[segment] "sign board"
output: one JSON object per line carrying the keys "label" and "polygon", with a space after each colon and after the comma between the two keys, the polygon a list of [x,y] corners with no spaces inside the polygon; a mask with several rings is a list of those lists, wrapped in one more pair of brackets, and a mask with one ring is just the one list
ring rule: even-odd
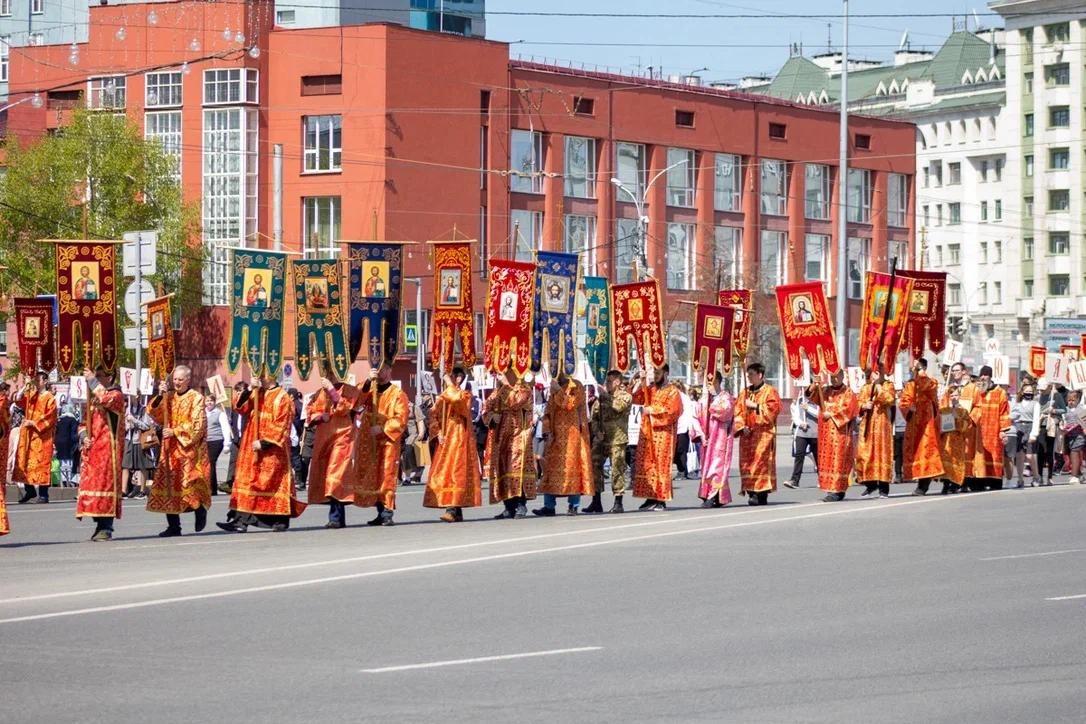
{"label": "sign board", "polygon": [[85,402],[88,398],[87,380],[81,376],[72,376],[69,381],[70,391],[70,400],[77,401]]}
{"label": "sign board", "polygon": [[135,369],[123,367],[119,369],[119,385],[123,394],[134,396],[138,394],[138,377]]}
{"label": "sign board", "polygon": [[141,324],[143,320],[143,312],[141,305],[151,301],[157,297],[151,284],[147,281],[143,280],[138,288],[134,282],[130,284],[126,290],[124,300],[124,305],[125,311],[131,321],[136,324]]}
{"label": "sign board", "polygon": [[1080,346],[1082,334],[1086,333],[1086,319],[1066,318],[1045,318],[1044,323],[1044,344],[1050,352],[1058,352],[1062,345],[1073,345]]}
{"label": "sign board", "polygon": [[948,339],[945,344],[945,348],[942,355],[942,363],[951,366],[962,361],[963,345],[960,341]]}
{"label": "sign board", "polygon": [[207,378],[206,382],[210,396],[218,403],[225,405],[228,403],[229,399],[227,395],[222,377],[218,374]]}
{"label": "sign board", "polygon": [[988,337],[985,341],[984,351],[985,355],[995,355],[1000,353],[1000,344],[998,338],[994,337]]}
{"label": "sign board", "polygon": [[1075,390],[1082,390],[1086,389],[1086,360],[1071,362],[1067,367],[1070,386]]}
{"label": "sign board", "polygon": [[639,443],[640,432],[642,413],[642,405],[631,405],[628,426],[628,445],[635,446]]}
{"label": "sign board", "polygon": [[846,376],[850,389],[855,393],[859,393],[863,386],[865,381],[865,375],[863,369],[859,367],[848,367],[846,371]]}
{"label": "sign board", "polygon": [[1067,385],[1069,382],[1067,371],[1068,361],[1065,357],[1057,353],[1047,353],[1046,360],[1045,376],[1050,383],[1054,383]]}
{"label": "sign board", "polygon": [[150,395],[154,394],[154,379],[150,369],[148,368],[142,368],[140,372],[139,387],[139,393],[145,395]]}
{"label": "sign board", "polygon": [[990,365],[992,369],[992,380],[994,384],[1001,385],[1010,385],[1010,360],[1009,356],[1003,355],[994,355],[991,359]]}
{"label": "sign board", "polygon": [[123,329],[124,337],[124,344],[127,349],[136,349],[137,341],[137,335],[142,337],[142,348],[147,349],[149,342],[148,336],[145,331],[142,335],[137,334],[143,327],[128,327]]}
{"label": "sign board", "polygon": [[418,346],[418,330],[417,325],[411,324],[406,324],[404,327],[404,347],[410,349],[416,349]]}
{"label": "sign board", "polygon": [[421,375],[421,380],[420,389],[426,394],[430,394],[437,395],[438,391],[435,379],[433,373],[424,370]]}
{"label": "sign board", "polygon": [[280,382],[281,386],[288,389],[293,387],[293,380],[294,368],[291,362],[287,362],[282,365],[280,372]]}
{"label": "sign board", "polygon": [[123,263],[123,275],[129,277],[134,277],[136,274],[137,240],[139,244],[139,260],[142,274],[155,274],[157,269],[156,263],[158,231],[136,231],[123,234],[124,243],[122,247]]}
{"label": "sign board", "polygon": [[812,382],[810,363],[808,359],[804,358],[802,360],[801,358],[802,370],[801,376],[793,380],[794,387],[800,389],[804,389],[809,386]]}

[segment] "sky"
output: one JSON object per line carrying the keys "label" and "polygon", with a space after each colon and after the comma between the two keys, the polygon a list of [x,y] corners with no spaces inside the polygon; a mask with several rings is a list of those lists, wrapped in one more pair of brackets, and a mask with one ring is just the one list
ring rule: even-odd
{"label": "sky", "polygon": [[[802,43],[805,56],[826,51],[829,34],[836,49],[842,42],[842,22],[823,18],[623,18],[623,13],[726,14],[840,14],[843,0],[665,0],[487,0],[487,38],[511,43],[511,56],[598,67],[614,71],[647,73],[646,67],[663,68],[663,75],[686,74],[699,69],[703,81],[734,81],[747,75],[774,74],[788,58],[791,44]],[[907,29],[912,48],[938,49],[952,29],[952,18],[946,14],[969,15],[970,30],[974,28],[973,10],[985,26],[1001,26],[1000,18],[987,15],[987,0],[911,0],[907,3],[888,0],[850,0],[851,14],[905,13],[902,17],[853,18],[849,24],[850,56],[889,61]],[[524,11],[616,13],[619,17],[551,17],[498,15],[497,11]],[[919,17],[934,12],[943,17]]]}

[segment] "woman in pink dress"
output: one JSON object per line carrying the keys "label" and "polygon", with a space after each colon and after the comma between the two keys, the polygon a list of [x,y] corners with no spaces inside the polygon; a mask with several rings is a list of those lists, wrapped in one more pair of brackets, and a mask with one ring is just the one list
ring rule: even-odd
{"label": "woman in pink dress", "polygon": [[732,499],[728,480],[731,466],[733,450],[733,423],[735,398],[727,391],[722,389],[722,375],[718,370],[714,376],[709,403],[701,418],[702,429],[706,432],[703,447],[702,477],[699,489],[699,496],[703,501],[702,508],[721,507],[730,503]]}

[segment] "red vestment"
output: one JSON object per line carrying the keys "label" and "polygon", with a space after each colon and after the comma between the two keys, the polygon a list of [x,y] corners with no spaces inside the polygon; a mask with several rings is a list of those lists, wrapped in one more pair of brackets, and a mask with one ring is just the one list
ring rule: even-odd
{"label": "red vestment", "polygon": [[234,483],[230,504],[231,509],[247,514],[298,517],[307,506],[295,498],[290,459],[290,431],[294,415],[294,404],[289,394],[279,386],[271,389],[258,388],[250,392],[240,393],[235,397],[234,410],[248,418],[238,449]]}
{"label": "red vestment", "polygon": [[823,387],[821,393],[818,433],[818,471],[819,487],[829,492],[840,493],[845,492],[849,485],[849,477],[853,470],[854,462],[854,449],[852,433],[852,423],[859,411],[856,396],[847,386],[843,385],[839,388]]}
{"label": "red vestment", "polygon": [[[378,385],[375,407],[371,382],[367,382],[359,397],[362,408],[362,420],[356,444],[355,464],[358,481],[354,503],[361,507],[373,507],[379,503],[389,510],[395,510],[403,437],[406,431],[409,409],[408,397],[399,386],[390,383],[382,391]],[[382,430],[375,435],[370,429],[376,425]]]}
{"label": "red vestment", "polygon": [[[358,391],[355,387],[343,385],[332,391],[322,390],[313,396],[305,411],[308,423],[314,430],[312,454],[308,478],[307,500],[309,504],[324,503],[333,500],[344,502],[354,502],[358,480],[354,470],[355,443],[359,433],[354,420],[354,409],[357,403]],[[325,421],[318,420],[325,413],[330,418]]]}
{"label": "red vestment", "polygon": [[90,393],[84,427],[87,442],[82,453],[77,503],[75,515],[80,519],[84,516],[121,518],[122,509],[121,486],[121,465],[125,441],[125,398],[119,387],[113,387],[98,394],[98,389]]}
{"label": "red vestment", "polygon": [[595,486],[592,471],[591,452],[586,395],[583,385],[575,379],[570,378],[549,396],[543,419],[543,431],[548,441],[543,454],[543,475],[539,488],[540,492],[556,496],[594,495]]}
{"label": "red vestment", "polygon": [[[740,439],[739,468],[743,493],[775,492],[777,488],[776,469],[776,422],[781,406],[779,393],[766,382],[755,389],[748,387],[741,391],[736,402],[734,429]],[[749,410],[746,404],[749,399],[758,406]]]}
{"label": "red vestment", "polygon": [[49,486],[51,482],[51,471],[57,415],[57,406],[55,396],[46,389],[40,391],[28,387],[17,403],[24,412],[25,417],[20,429],[12,476],[13,481],[39,486]]}
{"label": "red vestment", "polygon": [[643,405],[639,438],[635,458],[634,485],[633,496],[666,502],[672,499],[672,471],[678,419],[682,413],[682,400],[678,388],[670,384],[659,386],[651,385],[638,389],[633,396],[633,403]]}
{"label": "red vestment", "polygon": [[471,393],[454,386],[445,389],[437,399],[430,415],[430,429],[436,431],[439,436],[439,442],[431,466],[423,503],[425,507],[433,508],[476,507],[482,505],[479,461],[473,431],[471,415]]}

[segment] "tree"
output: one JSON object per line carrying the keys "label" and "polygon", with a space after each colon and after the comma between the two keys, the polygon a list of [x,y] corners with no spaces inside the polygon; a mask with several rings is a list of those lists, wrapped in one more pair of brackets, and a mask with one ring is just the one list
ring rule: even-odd
{"label": "tree", "polygon": [[[175,293],[174,303],[183,314],[201,307],[201,270],[205,254],[199,235],[199,210],[197,204],[185,202],[175,176],[176,162],[157,142],[145,140],[139,128],[123,116],[78,109],[69,125],[24,147],[8,145],[6,175],[0,183],[0,254],[8,268],[4,273],[15,295],[55,294],[55,262],[52,249],[37,242],[44,238],[120,239],[124,232],[149,229],[159,230],[157,273],[145,278],[157,289]],[[123,301],[124,283],[118,278],[118,298]]]}

